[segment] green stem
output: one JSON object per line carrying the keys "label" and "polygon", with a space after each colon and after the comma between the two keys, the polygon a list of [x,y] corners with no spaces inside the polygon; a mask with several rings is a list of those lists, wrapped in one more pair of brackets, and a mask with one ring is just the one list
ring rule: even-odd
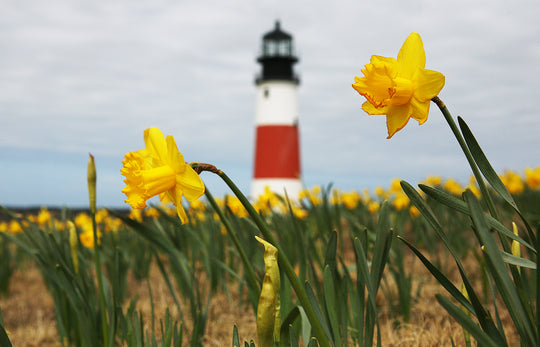
{"label": "green stem", "polygon": [[494,218],[498,219],[498,215],[490,193],[487,188],[477,165],[459,129],[447,108],[443,101],[437,96],[436,96],[431,100],[438,106],[450,127],[459,144],[463,151],[472,170],[488,208],[491,214]]}
{"label": "green stem", "polygon": [[328,338],[325,333],[320,321],[318,320],[314,309],[310,303],[304,286],[302,285],[291,264],[273,235],[264,221],[241,191],[223,171],[217,170],[216,174],[224,181],[238,198],[246,209],[259,229],[265,239],[278,249],[278,260],[280,266],[284,271],[292,285],[300,301],[311,324],[315,336],[316,336],[321,347],[330,347],[330,343]]}
{"label": "green stem", "polygon": [[103,283],[101,265],[99,248],[100,248],[99,242],[97,234],[97,228],[95,214],[95,210],[91,209],[91,213],[93,229],[94,247],[94,264],[96,272],[100,300],[101,314],[101,318],[103,337],[104,346],[108,346],[109,340],[109,334],[107,320],[105,297],[103,287]]}
{"label": "green stem", "polygon": [[218,205],[210,192],[205,188],[205,194],[210,204],[218,215],[219,216],[227,231],[227,233],[231,238],[240,256],[245,267],[247,272],[247,276],[248,284],[254,292],[258,292],[261,290],[259,282],[256,276],[252,266],[244,250],[241,245],[237,236],[234,230]]}

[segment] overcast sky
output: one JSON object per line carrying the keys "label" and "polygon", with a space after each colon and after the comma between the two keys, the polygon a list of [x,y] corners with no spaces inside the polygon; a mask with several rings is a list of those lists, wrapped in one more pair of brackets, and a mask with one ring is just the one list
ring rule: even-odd
{"label": "overcast sky", "polygon": [[[300,61],[295,67],[300,76],[300,120],[303,181],[308,187],[331,184],[343,190],[373,188],[377,185],[388,187],[392,178],[400,177],[414,184],[431,174],[452,177],[466,183],[471,172],[459,147],[438,109],[432,104],[428,121],[420,127],[414,120],[388,141],[384,116],[369,116],[360,109],[365,99],[350,87],[372,54],[395,57],[405,39],[414,30],[422,36],[427,58],[426,68],[442,72],[447,80],[440,96],[456,118],[459,114],[466,120],[497,172],[540,166],[540,117],[537,104],[540,99],[540,2],[536,0],[442,1],[242,1],[238,0],[184,1],[135,0],[123,1],[46,1],[2,0],[0,6],[0,204],[11,206],[31,205],[82,206],[87,205],[86,168],[89,152],[95,156],[98,173],[98,204],[102,206],[125,206],[121,170],[123,154],[143,147],[143,129],[154,126],[173,136],[187,161],[211,162],[229,174],[245,192],[249,193],[253,159],[255,93],[254,77],[260,68],[256,62],[263,34],[273,29],[275,20],[280,19],[282,29],[292,34]],[[206,172],[201,177],[216,196],[228,192],[224,184]]]}

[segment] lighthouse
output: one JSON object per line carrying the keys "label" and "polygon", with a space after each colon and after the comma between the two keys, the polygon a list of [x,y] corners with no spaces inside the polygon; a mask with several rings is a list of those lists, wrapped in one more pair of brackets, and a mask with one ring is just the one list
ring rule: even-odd
{"label": "lighthouse", "polygon": [[280,21],[276,21],[274,29],[263,36],[261,54],[256,61],[261,64],[262,69],[256,78],[256,99],[255,122],[256,127],[253,180],[251,190],[251,197],[255,199],[265,192],[266,186],[274,193],[284,196],[286,192],[290,200],[296,200],[302,188],[301,177],[298,118],[299,109],[298,102],[298,93],[299,77],[294,73],[293,65],[299,61],[295,55],[292,36],[280,29]]}

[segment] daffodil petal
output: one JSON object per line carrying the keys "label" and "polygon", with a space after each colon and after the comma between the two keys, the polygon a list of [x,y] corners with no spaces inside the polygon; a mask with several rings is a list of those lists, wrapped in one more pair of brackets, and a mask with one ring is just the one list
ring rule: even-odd
{"label": "daffodil petal", "polygon": [[425,53],[421,37],[417,32],[412,32],[405,41],[400,50],[397,57],[397,61],[400,66],[400,75],[403,77],[412,78],[414,74],[418,68],[424,68],[426,60]]}
{"label": "daffodil petal", "polygon": [[412,113],[411,117],[418,121],[421,126],[428,118],[430,104],[430,100],[423,102],[421,102],[413,97],[410,102],[410,104],[412,108]]}
{"label": "daffodil petal", "polygon": [[394,65],[396,62],[396,58],[390,57],[386,57],[377,55],[373,55],[370,59],[370,64],[376,65],[381,64],[386,64],[390,66]]}
{"label": "daffodil petal", "polygon": [[445,76],[441,73],[436,71],[425,69],[419,69],[417,72],[415,86],[414,97],[422,102],[430,100],[437,95],[443,87],[445,83]]}
{"label": "daffodil petal", "polygon": [[184,172],[186,165],[183,155],[179,151],[175,141],[174,137],[169,134],[166,138],[167,152],[168,156],[167,160],[169,165],[173,167],[178,174]]}
{"label": "daffodil petal", "polygon": [[180,219],[182,224],[186,223],[188,219],[185,211],[183,207],[181,199],[182,199],[182,195],[178,191],[179,188],[176,188],[176,199],[175,203],[174,203],[176,207],[177,213]]}
{"label": "daffodil petal", "polygon": [[401,105],[397,106],[390,106],[387,112],[387,118],[388,140],[398,131],[405,127],[410,117],[410,105]]}
{"label": "daffodil petal", "polygon": [[185,170],[181,175],[177,175],[177,187],[180,187],[184,196],[185,196],[188,201],[192,201],[198,199],[203,193],[204,195],[205,188],[204,184],[201,179],[199,175],[195,172],[191,166],[186,165]]}
{"label": "daffodil petal", "polygon": [[362,108],[365,112],[371,115],[382,115],[387,114],[389,107],[390,106],[386,106],[377,108],[374,106],[368,101],[367,101],[363,103]]}
{"label": "daffodil petal", "polygon": [[144,139],[146,147],[150,152],[154,158],[158,160],[162,163],[168,163],[167,151],[167,147],[164,135],[158,128],[152,127],[144,131]]}

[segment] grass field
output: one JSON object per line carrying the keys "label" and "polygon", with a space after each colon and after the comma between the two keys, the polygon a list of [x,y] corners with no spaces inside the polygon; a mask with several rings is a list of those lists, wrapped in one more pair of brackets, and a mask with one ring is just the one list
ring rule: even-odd
{"label": "grass field", "polygon": [[[1,222],[1,307],[5,327],[14,346],[164,345],[221,346],[233,344],[233,328],[237,325],[239,340],[259,341],[261,316],[256,313],[263,297],[265,273],[269,270],[264,248],[254,237],[260,233],[255,221],[238,197],[230,196],[217,200],[208,194],[205,200],[195,200],[187,210],[188,223],[180,224],[174,209],[164,205],[124,213],[99,208],[94,216],[89,211],[51,210],[3,212]],[[313,294],[310,303],[324,311],[323,325],[335,345],[369,345],[379,339],[382,346],[474,345],[475,336],[468,331],[473,329],[443,306],[439,294],[447,298],[478,327],[485,326],[456,295],[443,286],[444,278],[463,294],[475,293],[479,310],[488,311],[508,346],[519,344],[523,333],[497,281],[476,238],[471,217],[452,208],[464,190],[476,191],[474,184],[465,187],[453,180],[430,176],[424,183],[449,199],[446,205],[440,204],[435,193],[426,188],[420,193],[431,214],[425,215],[421,204],[417,208],[398,180],[373,192],[344,192],[328,187],[315,187],[302,193],[298,202],[289,206],[283,198],[269,193],[252,204],[280,245],[301,282],[309,282]],[[292,323],[292,331],[281,334],[292,341],[291,334],[303,345],[315,331],[305,312],[298,313],[298,307],[305,307],[280,262],[280,324]],[[499,177],[510,190],[522,214],[533,223],[538,223],[540,193],[530,175],[506,172]],[[515,289],[526,288],[529,310],[535,316],[535,270],[506,264],[506,273],[520,276]],[[525,226],[514,210],[507,207],[501,198],[495,201],[505,229],[512,234],[512,220],[524,245],[529,241]],[[530,249],[522,245],[511,250],[519,259],[536,259]],[[412,250],[416,250],[438,269],[439,275],[432,273]],[[434,218],[444,227],[445,239],[437,235],[429,218]],[[96,249],[92,235],[94,225],[99,244]],[[466,270],[466,275],[460,275],[456,260]],[[463,287],[466,281],[472,285],[465,293]],[[399,239],[410,241],[412,249]],[[375,300],[371,303],[373,289]]]}

